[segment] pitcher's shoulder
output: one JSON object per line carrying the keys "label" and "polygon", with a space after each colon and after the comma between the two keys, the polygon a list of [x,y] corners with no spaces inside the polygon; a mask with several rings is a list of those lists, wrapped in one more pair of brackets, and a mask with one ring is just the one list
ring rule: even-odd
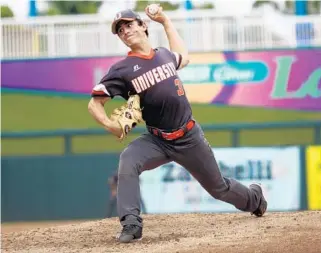
{"label": "pitcher's shoulder", "polygon": [[122,59],[112,65],[112,68],[116,70],[119,70],[124,68],[128,65],[131,60],[132,59],[128,59],[128,57],[126,57]]}

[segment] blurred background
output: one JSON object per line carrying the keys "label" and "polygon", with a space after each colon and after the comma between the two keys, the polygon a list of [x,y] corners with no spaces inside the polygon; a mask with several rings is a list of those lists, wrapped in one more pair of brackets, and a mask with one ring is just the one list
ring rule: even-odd
{"label": "blurred background", "polygon": [[[151,43],[155,47],[168,45],[164,31],[159,24],[150,23],[143,11],[148,3],[161,3],[190,50],[191,64],[179,72],[196,118],[202,125],[224,175],[235,178],[246,184],[256,181],[261,183],[269,202],[269,211],[321,210],[321,1],[255,1],[251,0],[171,1],[70,1],[0,0],[1,12],[1,213],[1,223],[35,221],[49,221],[99,219],[117,215],[115,194],[117,182],[116,172],[120,153],[128,143],[145,130],[143,126],[137,128],[122,144],[98,126],[88,113],[87,106],[92,88],[108,70],[111,65],[124,57],[128,51],[112,32],[110,26],[115,13],[126,8],[134,8],[148,22]],[[141,179],[142,209],[144,213],[203,212],[236,212],[235,208],[211,198],[186,171],[175,163],[169,163],[155,170],[143,173]],[[125,101],[115,98],[105,110],[109,113]]]}

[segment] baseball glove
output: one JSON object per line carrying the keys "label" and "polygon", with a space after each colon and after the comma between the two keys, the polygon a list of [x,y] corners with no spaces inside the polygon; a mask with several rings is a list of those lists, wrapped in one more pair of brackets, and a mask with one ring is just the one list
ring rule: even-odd
{"label": "baseball glove", "polygon": [[122,135],[118,139],[123,140],[134,127],[139,123],[143,121],[142,116],[142,111],[140,107],[140,97],[137,95],[133,95],[131,96],[130,96],[126,104],[114,110],[110,117],[111,120],[116,121],[118,122],[122,131]]}

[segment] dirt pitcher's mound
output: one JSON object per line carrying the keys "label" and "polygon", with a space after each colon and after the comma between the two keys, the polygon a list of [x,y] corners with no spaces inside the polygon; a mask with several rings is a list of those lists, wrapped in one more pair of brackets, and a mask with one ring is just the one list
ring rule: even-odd
{"label": "dirt pitcher's mound", "polygon": [[105,252],[139,253],[144,252],[174,253],[221,252],[227,253],[234,252],[240,253],[261,252],[283,252],[300,253],[321,252],[321,211],[304,211],[306,212],[267,213],[265,217],[257,218],[245,213],[221,214],[186,214],[164,215],[144,215],[144,235],[142,240],[129,244],[120,244],[115,240],[115,236],[120,229],[119,223],[116,218],[87,222],[76,224],[34,229],[17,232],[6,233],[2,235],[2,252],[32,252],[36,253],[49,252],[67,253],[72,252],[92,252],[96,253]]}

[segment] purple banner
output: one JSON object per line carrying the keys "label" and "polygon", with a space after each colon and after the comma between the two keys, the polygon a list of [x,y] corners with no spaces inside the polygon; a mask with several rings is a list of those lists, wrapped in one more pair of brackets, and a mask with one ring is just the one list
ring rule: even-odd
{"label": "purple banner", "polygon": [[234,105],[259,107],[282,108],[301,110],[316,110],[321,111],[321,49],[302,49],[300,50],[288,50],[253,52],[236,52],[204,54],[194,54],[189,65],[181,71],[181,77],[186,88],[190,100],[195,102]]}
{"label": "purple banner", "polygon": [[1,67],[2,74],[1,87],[7,88],[53,91],[58,92],[66,92],[81,93],[90,95],[92,88],[102,77],[108,70],[111,65],[121,59],[121,57],[106,57],[102,58],[81,58],[55,59],[51,60],[47,59],[43,60],[35,60],[3,61]]}
{"label": "purple banner", "polygon": [[[191,54],[191,63],[185,68],[178,72],[184,84],[188,98],[193,102],[247,106],[280,108],[303,110],[321,110],[321,49],[303,49],[299,50],[287,50],[252,52],[242,52],[195,54]],[[113,63],[119,61],[122,57],[102,57],[98,58],[58,59],[6,61],[2,62],[2,87],[19,89],[40,90],[59,92],[69,92],[89,95],[93,87],[102,77]]]}
{"label": "purple banner", "polygon": [[[229,104],[251,106],[273,107],[306,110],[321,110],[321,49],[313,49],[315,50],[278,51],[264,52],[238,53],[236,57],[238,61],[243,63],[257,61],[264,63],[267,67],[267,74],[265,79],[257,83],[244,81],[233,86],[228,86],[224,85],[221,92],[212,100],[212,103],[223,102],[228,101]],[[230,55],[226,54],[227,63]]]}

